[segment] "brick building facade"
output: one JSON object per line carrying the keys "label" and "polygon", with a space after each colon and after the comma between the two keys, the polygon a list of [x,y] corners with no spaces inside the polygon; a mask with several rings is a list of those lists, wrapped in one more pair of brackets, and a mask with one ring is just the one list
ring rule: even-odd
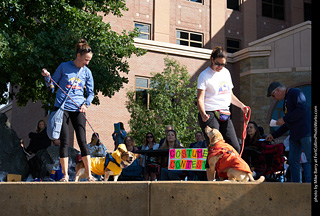
{"label": "brick building facade", "polygon": [[[126,94],[128,90],[144,90],[152,73],[161,72],[164,67],[163,59],[167,56],[174,58],[187,67],[192,79],[196,80],[200,72],[209,66],[209,59],[211,51],[217,45],[225,47],[229,53],[228,66],[235,86],[234,93],[246,104],[253,108],[252,119],[264,127],[267,134],[269,130],[267,123],[271,117],[276,104],[265,96],[268,85],[273,81],[283,81],[288,87],[311,84],[311,22],[305,22],[310,16],[311,0],[285,0],[279,1],[231,0],[127,0],[128,11],[123,13],[122,17],[107,16],[102,19],[110,23],[113,30],[120,32],[138,27],[141,32],[141,36],[135,40],[135,45],[149,51],[142,57],[133,57],[128,60],[130,66],[129,83],[111,98],[107,98],[100,95],[100,106],[91,105],[86,115],[95,129],[100,135],[102,141],[109,150],[113,149],[113,141],[111,137],[113,130],[113,123],[123,121],[126,130],[130,131],[128,123],[130,116],[125,106],[127,101]],[[39,119],[47,119],[47,113],[41,109],[41,103],[28,103],[26,107],[18,108],[14,100],[2,108],[0,112],[6,112],[13,128],[28,144],[28,132],[33,131]],[[232,108],[234,125],[240,138],[242,116],[239,108]],[[89,143],[92,132],[91,129],[87,126],[87,139]],[[74,143],[73,136],[71,142]]]}

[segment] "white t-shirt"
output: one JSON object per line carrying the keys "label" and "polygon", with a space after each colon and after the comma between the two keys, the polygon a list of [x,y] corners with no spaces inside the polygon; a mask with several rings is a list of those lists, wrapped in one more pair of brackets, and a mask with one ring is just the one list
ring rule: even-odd
{"label": "white t-shirt", "polygon": [[203,71],[201,73],[198,78],[197,89],[205,90],[204,103],[205,111],[211,111],[225,109],[229,109],[231,102],[231,97],[232,93],[233,85],[230,73],[228,69],[224,68],[219,72],[214,71],[210,66]]}

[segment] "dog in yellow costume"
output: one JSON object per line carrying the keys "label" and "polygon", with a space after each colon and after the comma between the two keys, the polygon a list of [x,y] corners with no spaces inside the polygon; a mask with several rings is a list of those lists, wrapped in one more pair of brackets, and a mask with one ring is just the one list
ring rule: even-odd
{"label": "dog in yellow costume", "polygon": [[[134,154],[131,152],[129,152],[124,144],[120,144],[116,150],[112,153],[107,153],[106,157],[101,157],[91,158],[91,172],[96,174],[99,175],[104,175],[104,180],[107,182],[111,174],[112,175],[114,176],[114,181],[117,181],[122,171],[122,169],[126,167],[131,165],[135,159],[139,156],[138,154]],[[76,174],[75,181],[77,182],[81,178],[86,178],[88,177],[85,171],[84,163],[81,160],[76,166]]]}

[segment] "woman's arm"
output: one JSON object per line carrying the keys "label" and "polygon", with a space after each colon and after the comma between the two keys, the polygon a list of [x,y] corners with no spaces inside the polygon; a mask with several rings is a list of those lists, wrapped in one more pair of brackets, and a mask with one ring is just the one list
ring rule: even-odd
{"label": "woman's arm", "polygon": [[245,107],[247,106],[243,104],[233,93],[232,91],[231,99],[231,103],[236,106],[240,108],[245,114],[248,112],[248,108]]}
{"label": "woman's arm", "polygon": [[210,116],[207,114],[206,114],[204,106],[204,102],[205,90],[199,89],[197,89],[197,103],[198,109],[200,113],[201,117],[204,123],[205,122],[209,119]]}

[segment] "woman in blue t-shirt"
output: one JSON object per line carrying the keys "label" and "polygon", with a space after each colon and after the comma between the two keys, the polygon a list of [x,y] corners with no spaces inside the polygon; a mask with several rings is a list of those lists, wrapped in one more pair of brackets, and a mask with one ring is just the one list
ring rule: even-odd
{"label": "woman in blue t-shirt", "polygon": [[[95,181],[91,174],[90,167],[90,153],[87,146],[86,137],[86,120],[83,114],[86,112],[93,99],[94,95],[93,88],[94,90],[94,83],[92,74],[89,68],[86,67],[92,58],[93,52],[86,40],[80,39],[76,46],[76,60],[61,63],[51,78],[67,93],[72,86],[72,89],[69,94],[73,101],[67,98],[64,107],[64,114],[60,137],[60,161],[64,177],[59,181],[69,181],[68,168],[68,157],[69,135],[69,123],[71,122],[75,130],[77,139],[81,152],[82,160],[85,166],[89,181]],[[55,106],[56,111],[60,107],[66,96],[59,88],[56,95]],[[44,75],[48,86],[52,85],[48,76],[51,73],[43,72],[43,77]],[[84,97],[84,86],[86,86],[87,98]],[[83,69],[76,79],[78,73],[81,68]]]}

